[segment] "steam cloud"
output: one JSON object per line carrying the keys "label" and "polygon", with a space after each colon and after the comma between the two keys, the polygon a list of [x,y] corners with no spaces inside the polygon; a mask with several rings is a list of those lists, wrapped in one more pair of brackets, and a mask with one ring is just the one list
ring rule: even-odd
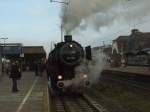
{"label": "steam cloud", "polygon": [[92,53],[94,54],[93,57],[93,58],[91,62],[89,63],[84,63],[78,67],[76,68],[76,72],[77,76],[81,74],[83,74],[84,71],[86,75],[87,73],[88,79],[89,80],[91,84],[96,83],[98,82],[101,75],[101,73],[105,67],[107,67],[108,64],[106,58],[105,54],[101,52],[99,50]]}
{"label": "steam cloud", "polygon": [[[94,30],[99,32],[101,28],[106,27],[107,27],[114,24],[113,23],[122,21],[128,23],[133,21],[135,22],[140,20],[149,16],[150,5],[150,1],[148,0],[69,0],[69,4],[68,6],[64,5],[62,5],[61,16],[60,14],[62,26],[66,34],[68,34],[72,33],[76,31],[81,31],[85,30],[89,28],[93,28]],[[83,64],[80,66],[76,68],[76,75],[75,79],[73,79],[74,82],[78,84],[79,83],[77,79],[80,78],[80,73],[84,72],[82,71],[87,71],[88,75],[89,78],[92,83],[96,82],[99,77],[100,77],[100,73],[107,65],[106,61],[104,60],[105,56],[104,54],[100,54],[98,51],[95,56],[93,61],[87,65]],[[63,2],[67,2],[67,0],[62,0]]]}
{"label": "steam cloud", "polygon": [[[84,80],[87,81],[89,81],[91,85],[97,83],[99,81],[101,74],[101,73],[106,66],[107,68],[108,63],[107,65],[106,56],[102,53],[99,52],[101,51],[96,51],[92,53],[95,54],[93,57],[92,61],[88,62],[87,61],[83,61],[83,62],[80,66],[76,67],[75,72],[76,72],[75,76],[76,77],[71,80],[67,80],[64,82],[66,87],[72,86],[73,87],[78,87],[84,85],[85,82],[84,81]],[[83,78],[83,74],[84,76],[86,73],[87,77],[86,79]]]}
{"label": "steam cloud", "polygon": [[[128,22],[131,21],[136,21],[145,17],[148,16],[150,8],[150,1],[148,0],[70,0],[69,4],[68,6],[64,5],[62,7],[61,17],[62,21],[62,25],[66,33],[70,33],[76,29],[76,28],[80,28],[80,30],[86,30],[87,27],[93,27],[93,29],[98,30],[98,32],[101,27],[105,27],[108,26],[112,24],[116,21],[120,19],[121,19]],[[65,2],[68,0],[62,0]]]}

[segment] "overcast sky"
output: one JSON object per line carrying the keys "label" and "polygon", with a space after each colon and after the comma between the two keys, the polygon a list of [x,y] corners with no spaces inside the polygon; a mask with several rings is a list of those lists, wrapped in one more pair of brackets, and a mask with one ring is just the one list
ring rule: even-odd
{"label": "overcast sky", "polygon": [[[0,0],[0,37],[5,37],[10,38],[6,41],[9,42],[17,42],[22,43],[25,45],[43,45],[48,52],[49,50],[51,41],[59,41],[60,39],[60,27],[61,21],[60,16],[61,10],[61,5],[56,3],[52,3],[51,4],[49,0]],[[104,26],[98,31],[91,27],[87,27],[86,30],[84,30],[80,31],[81,27],[76,29],[72,32],[74,40],[76,40],[80,42],[84,45],[86,45],[90,44],[93,46],[102,45],[102,41],[104,41],[107,43],[111,42],[111,40],[115,39],[117,36],[122,35],[127,35],[129,34],[131,29],[134,28],[138,28],[142,31],[146,32],[150,31],[150,18],[148,13],[147,15],[135,21],[123,21],[123,20],[119,18],[115,18],[115,21],[107,26]],[[124,16],[129,13],[126,12],[126,8],[130,8],[134,6],[139,7],[133,2],[137,2],[140,0],[133,0],[129,1],[127,0],[127,2],[121,2],[123,3],[122,14],[124,11]],[[148,6],[150,6],[149,2],[147,2]],[[142,4],[140,3],[141,4],[136,4],[138,5]],[[143,1],[146,2],[146,0]],[[137,16],[140,17],[140,15]],[[134,10],[135,12],[135,7]]]}
{"label": "overcast sky", "polygon": [[49,50],[50,42],[55,40],[59,40],[60,38],[60,32],[59,27],[60,23],[59,12],[60,6],[57,4],[50,4],[50,1],[48,0],[0,0],[0,37],[5,37],[10,38],[6,41],[9,42],[19,42],[24,44],[25,45],[41,45],[45,46],[46,49]]}

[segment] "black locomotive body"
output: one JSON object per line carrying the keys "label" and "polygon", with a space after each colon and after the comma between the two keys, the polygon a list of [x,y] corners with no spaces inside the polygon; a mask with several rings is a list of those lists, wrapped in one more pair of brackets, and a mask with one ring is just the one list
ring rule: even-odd
{"label": "black locomotive body", "polygon": [[[90,61],[91,57],[91,52],[89,48],[88,46],[87,54],[86,52],[85,54],[84,48],[77,42],[72,40],[72,36],[67,36],[69,35],[65,36],[65,41],[56,44],[54,49],[50,52],[48,59],[47,66],[47,73],[49,78],[51,82],[51,87],[55,90],[63,90],[65,91],[71,88],[74,88],[75,86],[74,82],[73,82],[77,74],[76,75],[75,69],[77,66],[81,66],[80,65],[85,59],[84,57],[86,56]],[[88,86],[89,84],[89,82],[86,74],[83,74],[83,77],[76,80],[80,80],[77,82],[80,82],[80,86],[78,85],[76,85],[77,88],[81,88],[84,86]]]}

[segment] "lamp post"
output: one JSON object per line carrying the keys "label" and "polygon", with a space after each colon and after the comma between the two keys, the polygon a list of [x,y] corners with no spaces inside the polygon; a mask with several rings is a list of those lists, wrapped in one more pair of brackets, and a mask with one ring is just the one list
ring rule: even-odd
{"label": "lamp post", "polygon": [[[69,4],[69,0],[68,2],[64,2],[56,0],[50,0],[50,2],[54,2],[66,5],[68,6]],[[61,33],[61,40],[63,43],[63,25],[62,23],[60,27]]]}
{"label": "lamp post", "polygon": [[[6,40],[9,38],[0,38],[1,39],[3,40],[3,49],[2,47],[3,57],[5,61],[5,53],[4,48],[5,50],[5,46]],[[2,66],[2,72],[6,71],[5,70],[4,64],[6,63],[1,62],[3,63]]]}
{"label": "lamp post", "polygon": [[0,38],[1,39],[3,40],[3,56],[5,60],[5,52],[4,52],[6,41],[8,38]]}

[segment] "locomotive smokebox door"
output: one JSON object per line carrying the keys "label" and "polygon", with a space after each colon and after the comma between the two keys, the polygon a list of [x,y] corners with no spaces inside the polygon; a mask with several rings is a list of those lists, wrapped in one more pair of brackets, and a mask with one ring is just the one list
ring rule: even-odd
{"label": "locomotive smokebox door", "polygon": [[88,60],[92,60],[92,59],[91,46],[87,46],[86,48],[85,46],[86,58]]}
{"label": "locomotive smokebox door", "polygon": [[65,42],[69,42],[72,41],[72,35],[65,35],[64,38]]}

